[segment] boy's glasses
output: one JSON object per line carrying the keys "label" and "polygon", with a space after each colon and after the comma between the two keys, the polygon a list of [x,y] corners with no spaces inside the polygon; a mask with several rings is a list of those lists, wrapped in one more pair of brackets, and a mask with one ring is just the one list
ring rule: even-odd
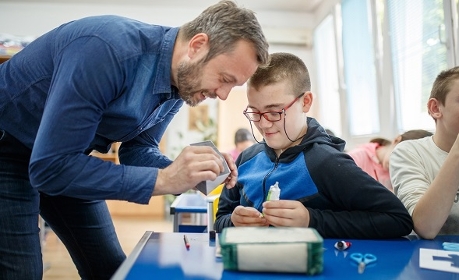
{"label": "boy's glasses", "polygon": [[304,93],[303,93],[297,97],[290,103],[285,107],[279,111],[271,111],[260,113],[262,112],[251,112],[247,110],[250,108],[246,108],[243,112],[243,113],[249,121],[254,122],[258,122],[260,121],[262,116],[267,120],[271,122],[276,122],[281,120],[282,118],[282,114],[284,114],[286,110],[290,108],[296,101],[304,95]]}

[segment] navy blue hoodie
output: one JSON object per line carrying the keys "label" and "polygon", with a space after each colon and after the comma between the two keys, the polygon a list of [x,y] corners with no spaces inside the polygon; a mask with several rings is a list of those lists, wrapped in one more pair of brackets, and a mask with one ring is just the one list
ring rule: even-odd
{"label": "navy blue hoodie", "polygon": [[379,238],[383,239],[399,237],[410,234],[413,227],[412,219],[403,205],[394,194],[358,167],[350,156],[343,152],[345,143],[342,139],[328,135],[315,119],[307,118],[308,128],[307,133],[299,145],[289,148],[278,157],[273,149],[269,147],[263,142],[252,146],[243,152],[236,161],[239,174],[238,181],[235,187],[231,189],[223,188],[215,221],[215,230],[220,233],[224,227],[234,226],[231,221],[231,214],[238,205],[255,208],[262,212],[262,204],[265,200],[270,186],[278,182],[281,190],[280,200],[298,200],[308,209],[310,217],[309,227],[315,228],[323,237],[372,239]]}

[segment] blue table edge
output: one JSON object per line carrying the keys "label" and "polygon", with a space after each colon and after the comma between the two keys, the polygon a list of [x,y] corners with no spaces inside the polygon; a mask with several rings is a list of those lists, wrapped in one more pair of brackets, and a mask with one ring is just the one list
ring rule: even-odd
{"label": "blue table edge", "polygon": [[130,271],[138,256],[146,244],[150,237],[153,233],[153,231],[146,231],[140,240],[126,259],[116,271],[114,275],[112,276],[111,280],[124,280]]}
{"label": "blue table edge", "polygon": [[203,197],[202,198],[205,203],[204,205],[196,206],[179,206],[179,203],[186,197],[200,197],[202,196],[198,193],[185,193],[176,197],[175,199],[170,206],[169,214],[171,215],[175,215],[177,213],[207,213],[207,203],[209,203],[209,201]]}

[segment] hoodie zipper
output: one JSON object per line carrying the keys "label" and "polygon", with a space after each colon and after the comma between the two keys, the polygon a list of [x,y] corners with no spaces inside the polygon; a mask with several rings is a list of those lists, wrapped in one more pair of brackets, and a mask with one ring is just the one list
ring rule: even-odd
{"label": "hoodie zipper", "polygon": [[262,209],[262,205],[265,200],[267,196],[266,183],[267,178],[277,169],[279,161],[279,157],[276,156],[276,159],[274,167],[267,173],[263,179],[262,186],[262,193],[263,193],[261,205],[260,205],[259,209]]}

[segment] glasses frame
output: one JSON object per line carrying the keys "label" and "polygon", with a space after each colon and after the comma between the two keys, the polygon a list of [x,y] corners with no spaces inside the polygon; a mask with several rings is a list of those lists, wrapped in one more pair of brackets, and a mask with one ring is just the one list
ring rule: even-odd
{"label": "glasses frame", "polygon": [[[260,122],[262,117],[268,121],[271,122],[277,122],[281,120],[282,120],[282,114],[286,115],[285,114],[285,111],[289,109],[293,104],[303,96],[304,96],[305,92],[303,92],[298,96],[290,103],[280,110],[278,111],[255,112],[248,112],[248,106],[243,112],[244,116],[251,122]],[[265,114],[273,114],[275,113],[279,114],[279,119],[274,121],[270,120]],[[249,113],[251,115],[259,115],[259,119],[256,121],[257,120],[253,120],[249,117]]]}

